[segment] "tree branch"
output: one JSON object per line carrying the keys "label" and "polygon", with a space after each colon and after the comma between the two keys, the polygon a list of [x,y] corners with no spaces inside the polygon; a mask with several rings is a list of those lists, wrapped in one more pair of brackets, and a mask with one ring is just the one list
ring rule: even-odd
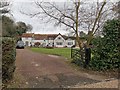
{"label": "tree branch", "polygon": [[56,16],[52,15],[45,10],[42,6],[41,4],[37,3],[38,6],[42,9],[44,13],[48,15],[49,17],[53,18],[63,24],[69,27],[74,29],[74,27],[68,24],[61,20],[61,18],[57,18]]}

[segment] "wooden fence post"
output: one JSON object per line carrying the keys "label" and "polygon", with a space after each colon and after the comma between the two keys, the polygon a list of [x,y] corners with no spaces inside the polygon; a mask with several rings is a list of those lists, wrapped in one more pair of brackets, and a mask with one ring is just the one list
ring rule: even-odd
{"label": "wooden fence post", "polygon": [[91,48],[85,48],[85,63],[84,68],[88,68],[86,67],[88,66],[91,59]]}

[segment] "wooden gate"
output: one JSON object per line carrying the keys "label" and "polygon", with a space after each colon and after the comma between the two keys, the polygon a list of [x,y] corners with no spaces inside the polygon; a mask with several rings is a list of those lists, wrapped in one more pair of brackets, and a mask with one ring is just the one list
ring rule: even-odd
{"label": "wooden gate", "polygon": [[83,50],[81,50],[77,48],[71,48],[71,58],[73,59],[73,63],[77,64],[78,65],[84,66],[85,62],[85,51]]}

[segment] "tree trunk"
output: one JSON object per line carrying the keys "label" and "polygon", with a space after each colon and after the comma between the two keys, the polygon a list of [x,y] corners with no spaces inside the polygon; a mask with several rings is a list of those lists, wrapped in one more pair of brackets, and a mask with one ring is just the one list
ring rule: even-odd
{"label": "tree trunk", "polygon": [[80,49],[82,49],[81,43],[78,33],[78,26],[79,28],[78,23],[79,21],[78,20],[79,16],[78,18],[80,4],[80,0],[77,2],[76,3],[76,33],[75,31],[76,35],[76,39],[78,43]]}
{"label": "tree trunk", "polygon": [[80,53],[79,53],[81,57],[81,60],[84,60],[84,54],[82,50],[82,44],[81,46],[82,43],[80,39],[80,36],[78,34],[78,29],[79,25],[78,27],[79,20],[78,22],[79,16],[78,18],[80,4],[80,0],[77,2],[76,3],[76,33],[75,31],[76,35],[76,39],[78,43],[80,49]]}

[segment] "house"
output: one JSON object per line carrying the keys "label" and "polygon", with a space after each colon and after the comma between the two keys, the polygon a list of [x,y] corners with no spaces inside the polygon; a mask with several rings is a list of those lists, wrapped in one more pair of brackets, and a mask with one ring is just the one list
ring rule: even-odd
{"label": "house", "polygon": [[71,46],[75,45],[75,38],[74,37],[70,37],[63,35],[59,34],[61,33],[57,34],[40,34],[28,33],[24,33],[21,38],[22,38],[23,43],[24,41],[25,46],[34,46],[36,42],[37,44],[39,42],[41,46],[46,46],[61,47],[73,47]]}

